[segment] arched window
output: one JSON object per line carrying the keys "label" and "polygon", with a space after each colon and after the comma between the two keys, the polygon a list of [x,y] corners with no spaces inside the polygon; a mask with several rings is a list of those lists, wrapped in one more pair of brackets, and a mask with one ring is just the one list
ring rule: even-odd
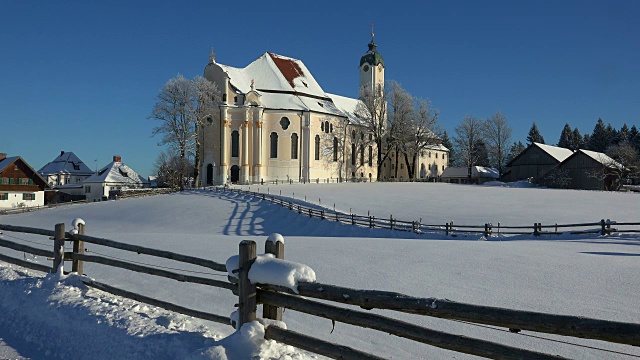
{"label": "arched window", "polygon": [[233,130],[231,134],[231,157],[238,157],[239,155],[239,133],[237,130]]}
{"label": "arched window", "polygon": [[333,142],[333,161],[338,161],[338,141],[337,137],[334,137]]}
{"label": "arched window", "polygon": [[320,137],[321,136],[317,135],[315,137],[315,160],[319,160],[320,158]]}
{"label": "arched window", "polygon": [[324,126],[325,133],[329,133],[330,128],[329,130],[330,125],[328,121],[325,122],[325,128]]}
{"label": "arched window", "polygon": [[357,145],[353,144],[351,146],[351,161],[352,165],[356,165],[356,146]]}
{"label": "arched window", "polygon": [[351,135],[354,140],[356,136],[356,134],[355,129],[354,131],[353,129]]}
{"label": "arched window", "polygon": [[295,133],[293,133],[291,137],[291,159],[298,159],[298,135]]}
{"label": "arched window", "polygon": [[368,164],[370,166],[372,166],[373,154],[373,150],[371,145],[370,144],[368,151],[369,149],[369,153]]}
{"label": "arched window", "polygon": [[277,158],[278,148],[278,136],[276,132],[272,132],[270,136],[270,158]]}
{"label": "arched window", "polygon": [[333,133],[333,124],[330,124],[330,132]]}
{"label": "arched window", "polygon": [[363,166],[364,164],[364,145],[360,145],[360,165]]}
{"label": "arched window", "polygon": [[321,122],[321,131],[324,132],[325,127],[324,122]]}

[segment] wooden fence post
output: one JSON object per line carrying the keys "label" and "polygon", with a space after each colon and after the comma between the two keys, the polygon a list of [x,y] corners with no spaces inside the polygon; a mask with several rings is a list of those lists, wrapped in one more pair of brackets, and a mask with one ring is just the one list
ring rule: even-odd
{"label": "wooden fence post", "polygon": [[63,264],[64,255],[65,228],[65,223],[60,223],[55,225],[54,246],[54,257],[52,269],[52,273],[56,274],[59,270],[63,273],[64,263]]}
{"label": "wooden fence post", "polygon": [[601,230],[600,234],[602,235],[606,235],[606,223],[604,219],[601,219],[600,223],[601,225]]}
{"label": "wooden fence post", "polygon": [[445,224],[445,235],[447,235],[448,237],[449,233],[449,224],[447,221]]}
{"label": "wooden fence post", "polygon": [[256,258],[256,241],[244,240],[239,244],[239,266],[238,277],[239,281],[238,288],[239,300],[238,319],[237,330],[244,324],[256,320],[256,312],[257,308],[256,295],[256,286],[250,282],[248,277],[250,268]]}
{"label": "wooden fence post", "polygon": [[489,224],[487,223],[485,223],[484,228],[484,237],[487,238],[489,237]]}
{"label": "wooden fence post", "polygon": [[[272,254],[278,259],[284,259],[284,243],[275,239],[270,236],[265,243],[265,254]],[[275,320],[282,321],[282,308],[266,304],[263,304],[263,318],[271,319]]]}
{"label": "wooden fence post", "polygon": [[[84,246],[84,241],[74,240],[73,245],[73,254],[84,254],[85,250]],[[79,275],[83,275],[83,261],[79,260],[72,260],[72,272],[76,272]],[[85,224],[78,224],[78,230],[77,235],[85,235]]]}
{"label": "wooden fence post", "polygon": [[533,235],[535,236],[539,236],[540,235],[538,229],[538,223],[534,223],[533,227],[534,229]]}
{"label": "wooden fence post", "polygon": [[394,229],[393,218],[392,213],[390,216],[390,229],[392,230]]}

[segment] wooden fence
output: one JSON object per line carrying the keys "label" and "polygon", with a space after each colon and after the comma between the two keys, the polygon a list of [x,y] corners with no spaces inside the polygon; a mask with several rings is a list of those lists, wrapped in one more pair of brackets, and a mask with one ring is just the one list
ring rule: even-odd
{"label": "wooden fence", "polygon": [[300,214],[312,217],[364,227],[385,229],[417,233],[443,233],[448,236],[479,234],[487,238],[492,236],[509,235],[532,235],[536,236],[568,234],[590,234],[609,235],[613,233],[640,233],[640,222],[619,222],[602,219],[596,222],[567,224],[544,224],[535,221],[531,225],[507,226],[500,223],[495,224],[489,223],[474,225],[462,225],[456,224],[452,221],[444,224],[433,224],[423,223],[421,219],[417,221],[407,221],[394,218],[392,214],[387,218],[377,218],[371,215],[365,215],[348,214],[341,212],[334,210],[318,207],[311,207],[303,205],[279,196],[235,188],[217,187],[214,191],[227,191],[269,201]]}
{"label": "wooden fence", "polygon": [[[276,285],[251,283],[248,273],[256,258],[256,242],[244,240],[239,244],[239,267],[236,278],[228,276],[226,281],[190,275],[103,256],[87,255],[84,249],[88,243],[200,266],[215,271],[227,273],[226,265],[211,260],[84,235],[85,225],[80,225],[77,234],[66,232],[64,224],[57,224],[53,230],[13,226],[0,224],[0,230],[13,233],[34,234],[50,237],[53,241],[53,250],[36,248],[0,238],[0,246],[14,250],[53,258],[52,267],[0,254],[0,260],[39,271],[55,273],[64,269],[64,261],[72,261],[72,271],[83,275],[85,262],[96,263],[175,280],[230,290],[238,296],[238,327],[257,318],[257,304],[263,304],[263,318],[282,320],[282,308],[305,313],[339,322],[377,330],[422,343],[459,352],[495,359],[557,359],[561,357],[430,329],[393,318],[393,311],[500,327],[517,333],[524,330],[640,346],[640,324],[610,321],[575,316],[550,314],[469,304],[431,297],[420,298],[394,292],[346,288],[329,284],[300,282],[297,287],[299,293]],[[289,330],[272,326],[266,328],[265,337],[336,359],[380,359],[380,357],[342,345],[331,343]],[[94,280],[82,279],[86,285],[107,292],[191,316],[230,325],[230,317],[199,311],[127,291]],[[267,240],[264,252],[274,254],[276,258],[284,259],[284,243]],[[379,309],[389,310],[389,315],[381,315],[340,307],[325,301],[359,306],[364,310]],[[64,245],[69,242],[73,243],[72,251],[66,253]],[[321,299],[326,302],[313,301],[307,298]]]}

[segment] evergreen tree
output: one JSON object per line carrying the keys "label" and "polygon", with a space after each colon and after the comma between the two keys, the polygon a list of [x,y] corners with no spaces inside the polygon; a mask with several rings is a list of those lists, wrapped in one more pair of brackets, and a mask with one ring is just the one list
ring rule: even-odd
{"label": "evergreen tree", "polygon": [[509,153],[506,160],[507,164],[510,162],[521,153],[526,149],[523,143],[519,141],[518,142],[514,142],[510,149]]}
{"label": "evergreen tree", "polygon": [[475,158],[477,159],[475,165],[480,166],[488,167],[490,166],[489,157],[489,152],[488,152],[486,144],[484,140],[480,140],[475,143],[473,151],[475,154]]}
{"label": "evergreen tree", "polygon": [[588,145],[590,141],[590,135],[588,134],[584,134],[582,143],[582,147],[581,148],[588,150],[589,150]]}
{"label": "evergreen tree", "polygon": [[589,140],[586,144],[588,149],[594,151],[603,153],[609,145],[610,141],[610,133],[605,126],[603,120],[599,117],[597,124],[596,124]]}
{"label": "evergreen tree", "polygon": [[613,144],[619,144],[625,142],[629,142],[630,140],[629,134],[630,130],[626,123],[625,123],[617,133],[617,135],[613,142],[615,143]]}
{"label": "evergreen tree", "polygon": [[578,127],[574,128],[572,138],[571,145],[568,149],[575,150],[576,150],[584,148],[584,139],[580,132],[578,128],[576,128]]}
{"label": "evergreen tree", "polygon": [[449,149],[449,164],[453,164],[456,159],[456,157],[455,150],[446,130],[443,133],[441,141],[442,145]]}
{"label": "evergreen tree", "polygon": [[559,147],[571,149],[572,144],[573,140],[573,132],[571,128],[567,122],[564,127],[560,136],[560,138],[557,145]]}
{"label": "evergreen tree", "polygon": [[629,142],[634,145],[637,151],[640,152],[640,132],[634,124],[629,131]]}
{"label": "evergreen tree", "polygon": [[540,133],[537,126],[535,121],[534,121],[532,126],[526,139],[529,145],[533,144],[535,142],[543,144],[545,143],[544,139]]}

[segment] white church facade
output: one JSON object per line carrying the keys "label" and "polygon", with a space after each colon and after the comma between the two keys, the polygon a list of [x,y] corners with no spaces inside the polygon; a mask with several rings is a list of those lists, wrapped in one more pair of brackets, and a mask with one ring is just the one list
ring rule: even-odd
{"label": "white church facade", "polygon": [[[221,93],[222,99],[217,119],[209,119],[202,132],[202,167],[200,171],[203,185],[223,184],[228,182],[245,184],[275,181],[313,182],[326,180],[373,181],[377,179],[377,149],[369,134],[356,115],[356,107],[363,106],[358,99],[326,93],[300,60],[267,52],[242,69],[217,63],[212,54],[204,72],[204,77],[216,84]],[[360,88],[369,87],[373,89],[384,86],[384,62],[372,39],[368,50],[360,59]]]}

